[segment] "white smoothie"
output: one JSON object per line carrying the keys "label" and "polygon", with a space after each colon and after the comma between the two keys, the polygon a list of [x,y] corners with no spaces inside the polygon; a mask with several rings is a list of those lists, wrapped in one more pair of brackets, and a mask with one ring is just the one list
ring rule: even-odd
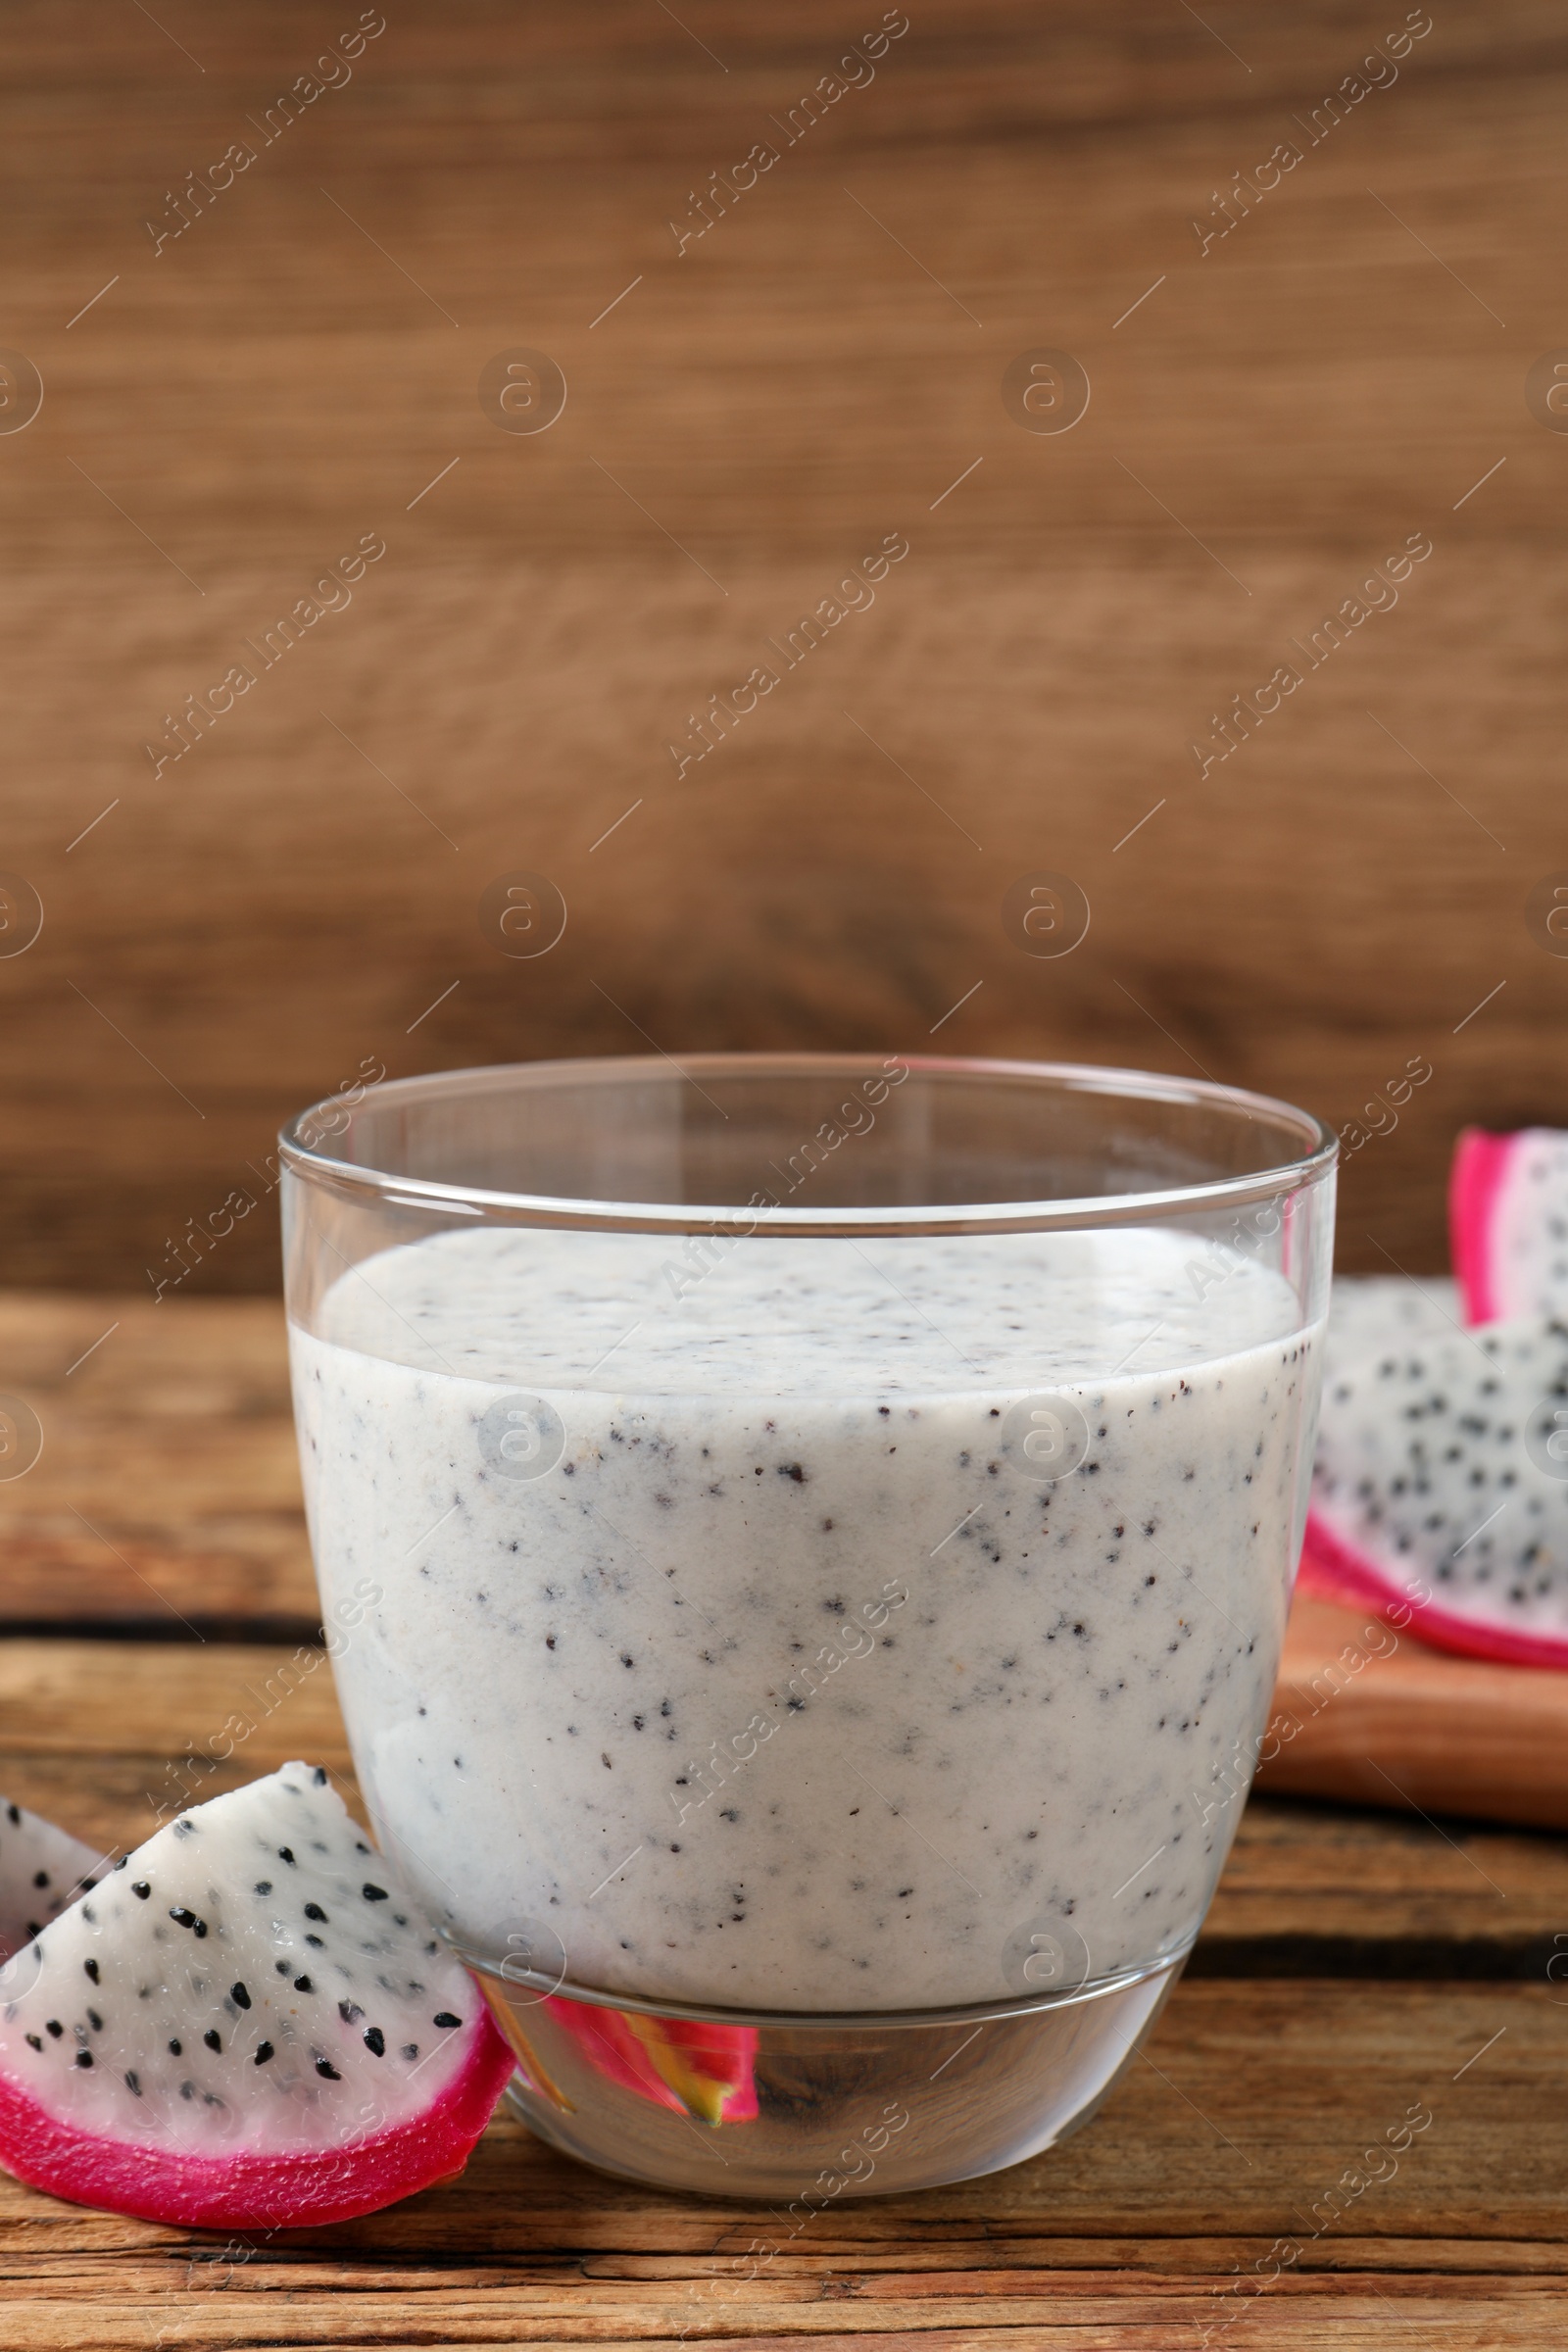
{"label": "white smoothie", "polygon": [[[694,1282],[660,1237],[468,1228],[383,1252],[343,1275],[291,1345],[308,1502],[324,1611],[355,1625],[334,1664],[362,1786],[381,1837],[420,1895],[469,1948],[604,1989],[716,2006],[839,2012],[939,2006],[1066,1988],[1182,1951],[1200,1925],[1241,1810],[1226,1794],[1267,1715],[1304,1511],[1319,1352],[1287,1281],[1252,1260],[1167,1231],[843,1241],[754,1234]],[[1089,1446],[1080,1467],[1049,1484],[1034,1474],[1011,1405],[1043,1390],[1077,1398]],[[378,1592],[361,1624],[351,1596]]]}

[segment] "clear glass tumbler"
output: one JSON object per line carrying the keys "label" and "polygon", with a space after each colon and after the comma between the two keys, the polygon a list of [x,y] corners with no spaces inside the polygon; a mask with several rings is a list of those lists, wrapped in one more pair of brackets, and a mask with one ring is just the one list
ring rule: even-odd
{"label": "clear glass tumbler", "polygon": [[1182,1968],[1223,1866],[1267,1714],[1304,1515],[1332,1240],[1335,1145],[1316,1120],[1280,1102],[1217,1086],[1088,1067],[870,1055],[731,1055],[521,1064],[383,1083],[306,1111],[283,1132],[285,1246],[296,1414],[324,1619],[361,1787],[380,1842],[483,1983],[519,2058],[513,2097],[542,2137],[606,2170],[673,2187],[787,2199],[792,2228],[835,2198],[970,2178],[1047,2147],[1093,2112]]}

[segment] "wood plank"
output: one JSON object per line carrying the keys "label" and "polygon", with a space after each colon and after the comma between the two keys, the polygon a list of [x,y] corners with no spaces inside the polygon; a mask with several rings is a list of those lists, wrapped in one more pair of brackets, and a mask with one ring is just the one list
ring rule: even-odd
{"label": "wood plank", "polygon": [[[684,255],[667,226],[843,54],[844,15],[818,0],[780,17],[708,0],[693,30],[646,5],[523,12],[415,0],[285,135],[248,125],[324,38],[305,0],[170,28],[23,0],[0,119],[11,196],[10,313],[49,390],[0,470],[6,641],[35,686],[0,718],[12,802],[7,854],[48,909],[36,947],[0,961],[0,1228],[10,1279],[139,1287],[243,1185],[258,1200],[190,1279],[212,1289],[272,1289],[277,1250],[266,1158],[278,1118],[376,1055],[395,1071],[521,1054],[724,1044],[921,1044],[967,990],[943,1045],[1195,1066],[1303,1098],[1340,1124],[1416,1052],[1436,1072],[1399,1126],[1346,1170],[1346,1262],[1441,1263],[1443,1162],[1459,1120],[1563,1116],[1555,1054],[1565,970],[1526,931],[1521,902],[1562,860],[1551,763],[1566,713],[1559,653],[1568,572],[1548,531],[1561,452],[1520,396],[1526,368],[1560,342],[1549,227],[1564,195],[1562,44],[1529,0],[1452,0],[1386,86],[1328,134],[1301,128],[1372,37],[1327,0],[1284,12],[1235,0],[1220,35],[1169,6],[931,0],[876,70]],[[911,556],[718,753],[677,778],[666,743],[894,526]],[[1414,529],[1435,556],[1229,760],[1200,778],[1190,746]],[[157,775],[142,745],[368,530],[388,554],[188,755]],[[557,877],[573,918],[550,958],[514,964],[478,933],[481,888],[520,859]],[[1064,961],[1019,955],[998,915],[1005,886],[1048,855],[1090,892],[1094,929]],[[474,393],[485,362],[521,339],[557,356],[572,395],[547,434],[497,432]],[[1070,434],[1023,432],[998,391],[1006,365],[1047,338],[1082,356],[1095,398]],[[142,223],[238,135],[257,162],[160,251]],[[1205,253],[1191,222],[1287,138],[1302,163]]]}
{"label": "wood plank", "polygon": [[[542,2352],[589,2341],[633,2343],[671,2352],[679,2342],[747,2343],[767,2352],[784,2343],[808,2340],[827,2348],[870,2343],[892,2352],[999,2352],[1021,2341],[1062,2352],[1120,2352],[1199,2341],[1211,2307],[1206,2294],[1177,2287],[1133,2297],[1108,2281],[1098,2295],[1076,2295],[1059,2280],[1045,2279],[1033,2308],[956,2298],[951,2307],[857,2305],[855,2281],[832,2281],[823,2295],[805,2305],[760,2297],[710,2319],[647,2303],[611,2314],[581,2310],[578,2298],[563,2295],[558,2313],[535,2316],[503,2293],[342,2294],[326,2309],[276,2311],[276,2299],[228,2289],[211,2308],[177,2300],[20,2302],[9,2315],[24,2332],[17,2341],[45,2352],[144,2352],[152,2345],[193,2344],[207,2352],[265,2343],[277,2352],[341,2352],[358,2345],[538,2345]],[[1373,2340],[1391,2352],[1424,2352],[1438,2339],[1453,2352],[1508,2352],[1557,2341],[1568,2304],[1560,2293],[1510,2290],[1506,2284],[1456,2300],[1448,2281],[1340,2282],[1288,2291],[1247,2322],[1249,2352],[1357,2352]],[[182,2322],[201,2329],[195,2336],[172,2332]]]}
{"label": "wood plank", "polygon": [[[110,1843],[144,1835],[150,1804],[184,1787],[215,1792],[300,1750],[342,1768],[347,1752],[325,1673],[295,1654],[316,1629],[315,1590],[301,1517],[280,1312],[268,1301],[69,1298],[0,1294],[0,1358],[44,1421],[45,1454],[25,1479],[0,1485],[4,1560],[0,1625],[172,1633],[193,1642],[188,1656],[160,1641],[139,1658],[100,1640],[0,1651],[0,1687],[14,1697],[0,1745],[15,1796]],[[1554,1750],[1541,1729],[1564,1703],[1555,1679],[1445,1662],[1403,1641],[1395,1656],[1324,1681],[1315,1653],[1340,1655],[1365,1625],[1298,1601],[1282,1698],[1301,1730],[1263,1775],[1264,1791],[1330,1793],[1360,1801],[1354,1816],[1256,1801],[1246,1811],[1198,1966],[1298,1968],[1305,1936],[1322,1966],[1371,1966],[1368,1943],[1405,1971],[1518,1968],[1538,1975],[1568,1907],[1568,1860],[1542,1838],[1388,1819],[1402,1790],[1428,1812],[1481,1810],[1523,1779],[1549,1788]],[[1497,1698],[1487,1714],[1514,1779],[1467,1788],[1487,1752],[1452,1738],[1451,1687],[1473,1674]],[[205,1751],[232,1714],[251,1722],[287,1660],[302,1698],[262,1721],[221,1771],[172,1777],[180,1756]],[[1420,1702],[1420,1751],[1412,1755],[1400,1677],[1413,1674]],[[289,1637],[248,1654],[220,1636]],[[1545,1682],[1542,1724],[1524,1712],[1524,1694]],[[1432,1735],[1427,1677],[1437,1676],[1439,1716]],[[1193,1792],[1197,1806],[1227,1797],[1220,1787]],[[1374,1752],[1396,1787],[1359,1760]]]}
{"label": "wood plank", "polygon": [[0,1485],[0,1629],[83,1625],[194,1638],[250,1633],[263,1638],[318,1639],[318,1612],[300,1497],[281,1310],[272,1300],[201,1301],[127,1296],[0,1293],[0,1359],[7,1387],[29,1401],[43,1429],[43,1453],[25,1477]]}
{"label": "wood plank", "polygon": [[1559,1839],[1467,1822],[1423,1820],[1412,1813],[1305,1802],[1262,1793],[1250,1797],[1192,1965],[1199,1973],[1298,1972],[1332,1968],[1362,1977],[1397,1974],[1454,1979],[1474,1970],[1482,1975],[1518,1974],[1542,1983],[1568,1914],[1568,1858]]}
{"label": "wood plank", "polygon": [[[1367,2340],[1485,2345],[1548,2342],[1568,2310],[1560,2248],[1561,2183],[1568,2151],[1568,2034],[1544,1988],[1389,1988],[1373,2002],[1355,1987],[1301,1984],[1259,1986],[1182,1985],[1150,2045],[1092,2127],[1057,2150],[989,2180],[894,2199],[844,2202],[749,2279],[746,2249],[781,2234],[768,2209],[664,2196],[598,2177],[546,2149],[510,2118],[492,2126],[463,2180],[368,2220],[247,2246],[91,2214],[0,2180],[0,2300],[26,2342],[121,2345],[180,2322],[170,2341],[304,2344],[466,2342],[778,2338],[998,2343],[1024,2328],[1031,2343],[1168,2343],[1227,2313],[1224,2289],[1285,2236],[1295,2251],[1235,2331],[1237,2344],[1336,2346]],[[1388,2178],[1348,2198],[1345,2173],[1411,2114],[1421,2127]]]}
{"label": "wood plank", "polygon": [[0,1642],[0,1772],[10,1784],[5,1793],[113,1852],[136,1845],[172,1813],[296,1758],[325,1765],[353,1790],[347,1747],[325,1650],[301,1644],[285,1648],[188,1643],[67,1642],[17,1640]]}
{"label": "wood plank", "polygon": [[[1331,1967],[1361,1973],[1527,1975],[1540,1984],[1568,1915],[1568,1851],[1560,1839],[1508,1829],[1258,1796],[1246,1806],[1194,1967],[1205,1973]],[[355,1801],[351,1764],[324,1651],[306,1646],[15,1640],[0,1643],[0,1782],[5,1793],[111,1848],[147,1837],[158,1809],[218,1793],[294,1757],[325,1763]]]}
{"label": "wood plank", "polygon": [[[281,1317],[267,1301],[60,1298],[0,1294],[0,1355],[45,1423],[45,1454],[26,1479],[0,1486],[6,1568],[0,1622],[199,1634],[312,1637],[316,1596],[300,1511]],[[1549,1819],[1564,1741],[1544,1739],[1568,1704],[1557,1678],[1447,1662],[1402,1638],[1395,1655],[1377,1661],[1367,1624],[1299,1597],[1278,1705],[1300,1728],[1261,1776],[1265,1790],[1340,1795],[1387,1810],[1406,1795],[1429,1812],[1499,1812],[1511,1790]],[[1568,1884],[1547,1859],[1551,1849],[1519,1838],[1478,1847],[1467,1864],[1430,1828],[1415,1833],[1425,1884],[1410,1887],[1404,1833],[1378,1819],[1342,1830],[1318,1817],[1252,1807],[1216,1906],[1215,1923],[1241,1941],[1296,1933],[1307,1899],[1322,1936],[1354,1937],[1365,1913],[1358,1886],[1344,1885],[1344,1842],[1370,1838],[1378,1852],[1377,1885],[1401,1906],[1393,1938],[1500,1941],[1490,1881],[1539,1887],[1541,1906],[1508,1932],[1537,1938]],[[140,1707],[147,1675],[172,1694],[188,1687],[97,1653],[72,1670],[99,1687],[74,1682],[64,1705],[83,1697],[117,1745],[145,1754],[167,1740],[169,1725]],[[1500,1759],[1487,1781],[1488,1749],[1452,1738],[1455,1693],[1474,1683],[1490,1694],[1485,1721]],[[1264,1872],[1286,1853],[1308,1877],[1289,1889],[1290,1925],[1265,1917]],[[95,1793],[58,1779],[58,1758],[46,1771],[50,1798],[67,1817],[106,1814]],[[226,1702],[206,1725],[178,1724],[197,1744],[227,1718]],[[310,1731],[342,1753],[341,1730],[324,1716]],[[125,1687],[109,1717],[100,1717],[98,1689]],[[1413,1688],[1419,1746],[1412,1750],[1405,1690]],[[223,1666],[242,1706],[243,1660]],[[1367,1665],[1349,1672],[1343,1654],[1354,1642]],[[1374,1752],[1390,1782],[1363,1760]]]}
{"label": "wood plank", "polygon": [[[829,2347],[870,2341],[900,2352],[930,2345],[932,2352],[994,2352],[1019,2341],[1018,2324],[1028,2325],[1028,2344],[1082,2352],[1128,2352],[1129,2347],[1198,2341],[1204,2305],[1178,2292],[1134,2312],[1111,2293],[1078,2312],[1054,2295],[1042,2315],[978,2313],[970,2325],[919,2308],[878,2314],[865,2334],[846,2324],[854,2309],[836,2298],[821,2312],[764,2310],[679,2336],[666,2334],[655,2315],[631,2315],[620,2327],[591,2320],[580,2331],[567,2322],[538,2328],[494,2307],[497,2297],[469,2303],[451,2298],[431,2313],[404,2301],[356,2296],[322,2314],[288,2313],[282,2322],[269,2305],[227,2296],[197,2338],[164,2333],[163,2344],[199,2343],[206,2352],[264,2341],[278,2352],[343,2352],[348,2345],[539,2345],[543,2351],[590,2340],[633,2342],[670,2352],[682,2341],[745,2342],[764,2349],[807,2338]],[[1446,2288],[1422,2294],[1419,2281],[1406,2291],[1380,2285],[1320,2295],[1321,2310],[1277,2307],[1250,2325],[1246,2342],[1257,2352],[1355,2352],[1373,2340],[1395,2352],[1424,2352],[1438,2337],[1455,2352],[1507,2352],[1550,2342],[1563,2308],[1545,2297],[1470,2299],[1455,2312]],[[160,2341],[156,2328],[173,2327],[167,2305],[32,2305],[19,2307],[18,2324],[29,2331],[18,2341],[56,2352],[139,2352]]]}

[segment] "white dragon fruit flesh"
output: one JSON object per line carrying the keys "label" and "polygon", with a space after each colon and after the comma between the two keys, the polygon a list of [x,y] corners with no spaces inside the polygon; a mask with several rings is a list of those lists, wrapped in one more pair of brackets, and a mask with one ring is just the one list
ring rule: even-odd
{"label": "white dragon fruit flesh", "polygon": [[34,1937],[78,1895],[90,1889],[112,1865],[82,1841],[39,1816],[0,1796],[0,1961],[7,1959],[21,1946]]}
{"label": "white dragon fruit flesh", "polygon": [[373,2210],[460,2170],[491,2115],[515,2062],[475,1983],[392,1880],[320,1770],[295,1764],[178,1816],[37,1933],[0,1970],[0,2162],[24,2180],[61,2196],[160,2222],[221,2228],[290,2228],[333,2222]]}
{"label": "white dragon fruit flesh", "polygon": [[1568,1314],[1568,1133],[1534,1127],[1503,1135],[1466,1129],[1458,1140],[1449,1181],[1450,1245],[1470,1322],[1478,1324],[1518,1315]]}
{"label": "white dragon fruit flesh", "polygon": [[[1305,1554],[1308,1583],[1315,1563],[1333,1584],[1400,1616],[1420,1639],[1461,1652],[1539,1665],[1568,1666],[1568,1323],[1538,1315],[1468,1330],[1423,1328],[1415,1314],[1401,1329],[1385,1323],[1382,1337],[1356,1356],[1333,1350],[1325,1382]],[[1370,1306],[1362,1336],[1373,1328]]]}
{"label": "white dragon fruit flesh", "polygon": [[1449,1277],[1335,1276],[1332,1284],[1328,1318],[1322,1348],[1323,1380],[1328,1384],[1336,1372],[1380,1348],[1403,1347],[1462,1329],[1465,1319],[1458,1287]]}

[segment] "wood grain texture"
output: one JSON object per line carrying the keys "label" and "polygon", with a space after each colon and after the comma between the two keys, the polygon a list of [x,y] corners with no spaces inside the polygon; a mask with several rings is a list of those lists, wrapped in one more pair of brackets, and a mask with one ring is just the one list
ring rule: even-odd
{"label": "wood grain texture", "polygon": [[[234,1641],[297,1646],[319,1641],[318,1612],[300,1499],[281,1311],[270,1301],[0,1293],[0,1359],[43,1425],[43,1454],[24,1479],[0,1483],[0,1628],[36,1637],[83,1631],[208,1644],[200,1667],[170,1654],[169,1670],[123,1666],[125,1695],[110,1713],[110,1742],[146,1751],[151,1733],[134,1692],[201,1689],[209,1666],[237,1681],[246,1662]],[[1275,1703],[1277,1748],[1261,1774],[1265,1788],[1393,1809],[1568,1827],[1568,1678],[1446,1659],[1356,1613],[1298,1597]],[[1476,1927],[1478,1886],[1461,1876],[1436,1899],[1455,1940],[1496,1939],[1498,1926]],[[178,1729],[197,1748],[234,1710],[215,1703]],[[1433,1918],[1412,1916],[1385,1936],[1407,1939],[1432,1934]],[[316,1712],[309,1727],[342,1752],[341,1727]],[[1509,1915],[1511,1935],[1539,1936],[1546,1923]],[[1230,1803],[1229,1783],[1215,1782],[1194,1803]],[[1365,1933],[1331,1903],[1337,1937]],[[1298,1922],[1249,1928],[1251,1936],[1297,1934]],[[108,1656],[93,1671],[113,1683],[119,1670]]]}
{"label": "wood grain texture", "polygon": [[1568,1827],[1568,1674],[1494,1664],[1441,1653],[1366,1615],[1298,1593],[1294,1605],[1260,1779],[1265,1788],[1383,1804],[1403,1802],[1433,1812],[1509,1819],[1560,1830]]}
{"label": "wood grain texture", "polygon": [[0,1295],[0,1357],[8,1389],[30,1404],[43,1432],[42,1453],[25,1476],[0,1484],[0,1628],[38,1630],[85,1625],[172,1638],[319,1639],[319,1615],[304,1522],[289,1398],[285,1330],[280,1305],[268,1301],[15,1294]]}
{"label": "wood grain texture", "polygon": [[[350,1759],[324,1650],[297,1645],[12,1639],[0,1643],[0,1789],[116,1852],[138,1842],[172,1812],[295,1758],[325,1765],[357,1805]],[[1320,1946],[1345,1956],[1315,1963],[1345,1969],[1360,1954],[1360,1974],[1461,1974],[1473,1958],[1490,1979],[1526,1971],[1540,1984],[1568,1912],[1568,1855],[1560,1840],[1494,1827],[1260,1798],[1245,1806],[1196,1964],[1204,1974],[1247,1971],[1260,1946],[1304,1968]]]}
{"label": "wood grain texture", "polygon": [[[1114,2347],[1197,2343],[1206,2323],[1237,2347],[1390,2345],[1543,2346],[1558,2339],[1568,2306],[1559,2242],[1565,2156],[1563,2033],[1542,1988],[1365,1989],[1299,1983],[1249,1988],[1189,1984],[1179,1989],[1150,2047],[1090,2130],[1052,2153],[977,2183],[839,2207],[748,2280],[747,2249],[779,2236],[767,2208],[662,2196],[573,2168],[506,2118],[492,2126],[462,2180],[359,2224],[227,2243],[75,2210],[0,2180],[0,2297],[8,2342],[77,2348],[170,2342],[204,2346],[733,2341],[998,2346],[1004,2342]],[[1345,2176],[1404,2118],[1427,2117],[1391,2173],[1352,2197]],[[1232,2323],[1226,2292],[1284,2237],[1281,2276]]]}
{"label": "wood grain texture", "polygon": [[[1197,2341],[1231,2306],[1215,2299],[1285,2231],[1308,2239],[1236,2341],[1278,2346],[1426,2343],[1539,2346],[1557,2339],[1568,2290],[1552,2231],[1561,2209],[1563,2030],[1551,1969],[1568,1910],[1568,1860],[1558,1839],[1264,1799],[1249,1805],[1193,1968],[1152,2048],[1089,2134],[1015,2176],[834,2216],[831,2233],[748,2282],[737,2262],[768,2217],[647,2195],[573,2170],[506,2119],[494,2126],[462,2182],[349,2230],[266,2242],[197,2239],[79,2212],[0,2184],[0,2331],[24,2346],[439,2344],[819,2340],[965,2344]],[[298,1754],[323,1761],[356,1795],[323,1652],[264,1640],[281,1602],[310,1621],[279,1319],[270,1302],[23,1298],[0,1301],[0,1344],[45,1422],[45,1454],[28,1478],[0,1489],[9,1521],[4,1591],[13,1627],[41,1606],[81,1628],[78,1640],[13,1639],[0,1647],[0,1786],[118,1851],[178,1807]],[[1389,2199],[1312,2238],[1306,2216],[1412,2097],[1434,2110],[1420,2168],[1386,2185]],[[219,1529],[239,1571],[224,1599],[246,1641],[211,1639]],[[176,1642],[90,1638],[108,1627],[147,1634],[158,1619],[127,1579],[188,1617]],[[1362,1701],[1355,1680],[1329,1700],[1348,1725]],[[291,1586],[257,1573],[266,1560],[290,1562]]]}
{"label": "wood grain texture", "polygon": [[[1563,963],[1526,926],[1531,887],[1568,861],[1556,806],[1568,573],[1554,521],[1567,444],[1524,405],[1525,371],[1558,345],[1568,34],[1539,0],[1460,0],[1331,131],[1311,112],[1404,14],[1318,0],[1293,10],[937,0],[808,133],[770,128],[882,12],[612,0],[591,10],[411,0],[285,132],[257,125],[340,24],[300,1],[115,12],[18,0],[0,35],[8,346],[44,376],[37,421],[0,437],[6,869],[42,897],[42,936],[0,961],[0,1282],[76,1296],[0,1300],[0,1385],[36,1402],[45,1454],[0,1496],[0,1786],[110,1845],[141,1836],[161,1805],[304,1751],[349,1780],[301,1528],[275,1307],[191,1295],[275,1291],[274,1125],[373,1057],[395,1072],[522,1055],[714,1046],[844,1045],[1099,1056],[1264,1085],[1344,1123],[1416,1054],[1435,1074],[1345,1172],[1342,1263],[1440,1266],[1443,1170],[1458,1123],[1563,1119]],[[1194,1968],[1099,2120],[1060,2150],[986,2181],[840,2209],[748,2283],[738,2262],[769,2217],[601,2180],[498,2120],[461,2180],[343,2230],[229,2245],[58,2205],[0,2178],[0,2343],[45,2352],[257,2346],[784,2343],[1325,2352],[1556,2346],[1568,2331],[1568,2012],[1547,1967],[1568,1925],[1568,1857],[1546,1834],[1266,1794],[1249,1804]],[[666,746],[890,530],[911,552],[721,747],[678,775]],[[1200,775],[1192,748],[1412,531],[1434,554],[1231,755]],[[387,553],[175,762],[143,749],[367,533]],[[999,920],[1006,885],[1042,866],[1072,871],[1094,903],[1090,938],[1057,962],[1020,955]],[[484,885],[517,866],[549,872],[571,906],[559,949],[514,962],[478,926]],[[1008,362],[1043,345],[1077,355],[1094,398],[1071,433],[1023,432],[999,391]],[[549,353],[570,392],[548,433],[501,433],[475,394],[486,362],[518,345]],[[780,162],[682,255],[666,223],[762,137]],[[1286,138],[1302,163],[1204,253],[1191,223]],[[144,224],[239,139],[256,162],[158,252]],[[1416,2101],[1433,2119],[1389,2178],[1323,2218],[1333,2190]],[[1347,1753],[1392,1687],[1356,1676],[1312,1721]],[[1224,2293],[1283,2237],[1298,2251],[1234,2321]]]}
{"label": "wood grain texture", "polygon": [[[267,1156],[277,1118],[374,1057],[396,1071],[536,1054],[793,1044],[920,1047],[943,1046],[1195,1067],[1301,1098],[1338,1126],[1415,1054],[1435,1076],[1346,1170],[1344,1262],[1442,1262],[1442,1169],[1457,1123],[1564,1116],[1557,1034],[1568,971],[1526,928],[1527,894],[1564,856],[1555,804],[1568,573],[1552,521],[1567,443],[1525,407],[1525,371],[1562,337],[1551,222],[1561,210],[1568,38],[1540,0],[1459,0],[1331,130],[1313,113],[1404,12],[1239,0],[1214,26],[1162,4],[936,0],[808,132],[777,127],[880,10],[605,7],[410,3],[285,132],[264,112],[320,52],[329,22],[306,6],[102,13],[24,0],[9,13],[0,145],[9,227],[7,336],[43,373],[42,414],[0,443],[4,622],[17,687],[0,715],[10,807],[4,858],[43,898],[37,945],[0,962],[0,1270],[8,1281],[132,1288],[199,1259],[187,1288],[271,1290],[276,1244]],[[666,746],[891,529],[911,552],[723,745],[678,777]],[[1413,531],[1435,552],[1232,756],[1200,776],[1190,747]],[[144,748],[368,531],[388,553],[179,760],[156,773]],[[1006,885],[1042,865],[1075,873],[1095,907],[1083,948],[1055,962],[1019,954],[999,919]],[[521,865],[552,874],[572,911],[557,951],[513,962],[478,928],[484,884]],[[517,345],[546,351],[567,377],[565,413],[538,436],[498,431],[475,393],[484,364]],[[1042,345],[1077,355],[1094,396],[1069,433],[1022,431],[999,391],[1006,365]],[[780,161],[683,253],[668,220],[764,138]],[[1191,223],[1287,139],[1302,161],[1205,251]],[[144,223],[239,139],[256,161],[159,250]]]}

